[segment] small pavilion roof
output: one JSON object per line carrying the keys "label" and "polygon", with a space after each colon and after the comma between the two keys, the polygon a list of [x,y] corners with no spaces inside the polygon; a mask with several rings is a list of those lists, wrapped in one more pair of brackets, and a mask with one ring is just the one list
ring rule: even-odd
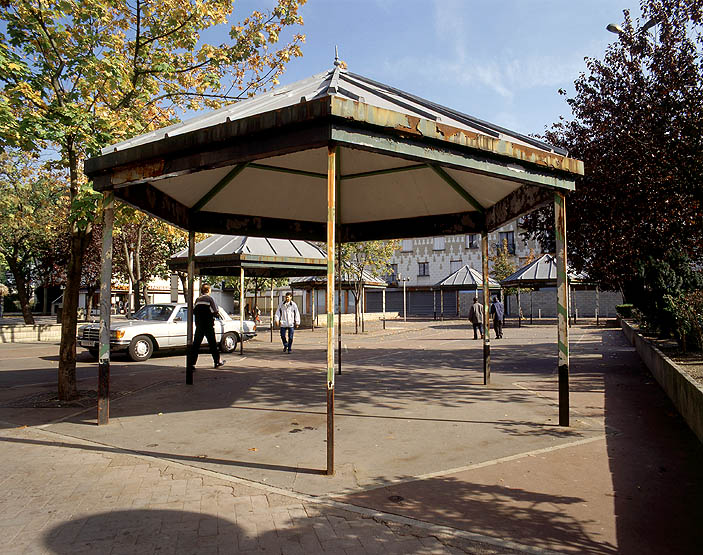
{"label": "small pavilion roof", "polygon": [[[195,244],[195,265],[201,275],[239,275],[239,268],[244,267],[246,277],[258,276],[263,277],[285,277],[324,273],[328,270],[325,254],[320,248],[308,241],[215,234]],[[188,262],[188,250],[184,249],[172,256],[168,263],[170,269],[186,271]]]}
{"label": "small pavilion roof", "polygon": [[[500,282],[505,287],[548,287],[556,285],[557,273],[556,256],[552,254],[544,254],[505,279]],[[588,280],[584,274],[568,271],[568,278],[570,283],[579,284],[585,284]]]}
{"label": "small pavilion roof", "polygon": [[[326,275],[319,275],[315,276],[293,277],[290,281],[290,285],[301,289],[314,288],[319,288],[325,286],[327,279]],[[364,270],[362,274],[365,287],[370,288],[383,288],[387,287],[387,283],[383,279],[374,277],[370,272]],[[349,286],[357,281],[355,277],[347,273],[342,273],[342,286]],[[335,287],[337,278],[335,275]]]}
{"label": "small pavilion roof", "polygon": [[[436,284],[435,288],[448,289],[471,290],[483,289],[483,274],[468,265],[465,265],[460,268]],[[501,289],[501,284],[489,276],[489,289]]]}

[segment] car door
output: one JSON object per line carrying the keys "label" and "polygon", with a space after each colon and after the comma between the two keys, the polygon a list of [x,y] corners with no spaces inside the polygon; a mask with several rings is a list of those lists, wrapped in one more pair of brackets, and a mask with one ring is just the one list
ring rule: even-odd
{"label": "car door", "polygon": [[219,315],[215,316],[214,323],[215,335],[218,343],[221,341],[224,330],[226,315],[221,307],[218,306],[218,314]]}
{"label": "car door", "polygon": [[168,341],[169,347],[185,347],[187,342],[187,307],[179,307],[176,313],[169,324],[169,339]]}

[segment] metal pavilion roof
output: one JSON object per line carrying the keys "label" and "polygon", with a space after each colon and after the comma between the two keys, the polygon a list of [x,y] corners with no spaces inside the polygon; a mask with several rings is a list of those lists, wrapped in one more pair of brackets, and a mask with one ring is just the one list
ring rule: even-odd
{"label": "metal pavilion roof", "polygon": [[86,161],[85,171],[98,191],[113,190],[120,199],[180,227],[204,233],[240,233],[252,236],[271,236],[325,241],[327,160],[329,147],[337,147],[339,193],[338,222],[342,242],[461,233],[492,229],[553,199],[553,191],[573,190],[575,177],[583,173],[583,162],[565,157],[565,151],[337,67],[330,70],[173,126],[107,147],[102,156]]}
{"label": "metal pavilion roof", "polygon": [[[549,254],[544,254],[505,279],[500,282],[505,287],[551,287],[556,286],[557,276],[557,267],[555,255]],[[568,271],[569,283],[579,284],[583,284],[587,282],[587,278],[584,274]]]}
{"label": "metal pavilion roof", "polygon": [[171,126],[164,128],[103,148],[102,155],[127,149],[201,129],[238,120],[332,95],[376,107],[410,114],[476,134],[481,134],[550,152],[566,155],[567,151],[538,140],[443,106],[340,68],[334,68],[285,86],[278,87],[273,90]]}
{"label": "metal pavilion roof", "polygon": [[[201,275],[239,275],[239,268],[244,266],[247,276],[276,277],[285,277],[324,273],[328,270],[325,254],[319,247],[307,241],[215,234],[195,244],[195,265]],[[189,249],[185,249],[172,256],[168,263],[170,269],[186,271],[187,267]]]}
{"label": "metal pavilion roof", "polygon": [[[483,274],[468,265],[465,265],[460,268],[436,284],[434,288],[449,289],[477,290],[483,288]],[[489,289],[501,289],[501,284],[492,278],[488,277]]]}

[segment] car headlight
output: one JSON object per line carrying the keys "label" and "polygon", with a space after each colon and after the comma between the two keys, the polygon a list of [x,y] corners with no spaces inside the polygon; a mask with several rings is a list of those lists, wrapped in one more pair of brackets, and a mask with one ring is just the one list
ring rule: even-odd
{"label": "car headlight", "polygon": [[112,330],[110,333],[111,338],[114,339],[121,339],[123,338],[125,334],[125,330],[121,330],[117,329],[119,330]]}

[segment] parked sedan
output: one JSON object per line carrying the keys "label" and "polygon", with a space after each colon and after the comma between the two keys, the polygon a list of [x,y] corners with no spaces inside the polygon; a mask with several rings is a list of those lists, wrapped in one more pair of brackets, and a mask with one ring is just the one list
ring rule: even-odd
{"label": "parked sedan", "polygon": [[[144,361],[149,359],[155,351],[162,351],[172,349],[185,348],[187,343],[187,304],[178,303],[148,304],[136,312],[132,318],[126,321],[112,321],[110,328],[110,352],[126,351],[133,361]],[[215,333],[221,351],[225,353],[233,352],[237,347],[239,341],[250,339],[256,335],[256,323],[249,320],[244,320],[244,333],[240,332],[240,321],[232,319],[222,308],[218,307],[219,315],[215,320]],[[78,333],[78,343],[93,355],[97,358],[99,345],[99,323],[81,327]]]}

